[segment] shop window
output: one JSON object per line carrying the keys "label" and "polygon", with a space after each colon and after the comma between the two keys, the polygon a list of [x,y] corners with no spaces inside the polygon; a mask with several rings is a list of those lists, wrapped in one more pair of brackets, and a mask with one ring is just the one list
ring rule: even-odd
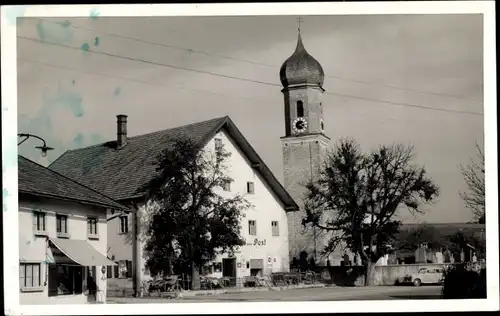
{"label": "shop window", "polygon": [[64,295],[79,294],[83,293],[83,267],[79,266],[70,266],[50,264],[48,267],[48,278],[49,296],[55,296]]}
{"label": "shop window", "polygon": [[39,288],[41,285],[41,264],[37,263],[20,263],[20,269],[19,273],[20,289],[23,290],[27,290]]}

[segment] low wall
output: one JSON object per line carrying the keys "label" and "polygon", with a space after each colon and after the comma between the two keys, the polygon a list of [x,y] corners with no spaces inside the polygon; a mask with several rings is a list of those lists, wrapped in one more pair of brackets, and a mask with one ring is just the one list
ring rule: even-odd
{"label": "low wall", "polygon": [[[317,269],[317,273],[319,273],[326,284],[327,283],[334,284],[338,286],[363,286],[365,269],[363,266],[350,266],[346,267],[342,266],[333,266],[331,267],[321,267]],[[375,266],[374,279],[372,285],[379,286],[386,286],[395,285],[399,279],[400,282],[404,276],[408,274],[417,273],[420,268],[427,267],[443,267],[450,264],[440,264],[424,263],[420,264],[409,264],[377,266]]]}
{"label": "low wall", "polygon": [[133,283],[132,278],[112,278],[107,280],[107,297],[124,297],[131,296],[134,294]]}
{"label": "low wall", "polygon": [[376,266],[374,276],[373,285],[378,285],[382,286],[395,285],[397,281],[401,281],[404,276],[408,274],[412,274],[418,272],[420,268],[428,267],[433,268],[443,268],[444,266],[450,264],[441,264],[424,263],[420,264],[406,264],[396,265]]}

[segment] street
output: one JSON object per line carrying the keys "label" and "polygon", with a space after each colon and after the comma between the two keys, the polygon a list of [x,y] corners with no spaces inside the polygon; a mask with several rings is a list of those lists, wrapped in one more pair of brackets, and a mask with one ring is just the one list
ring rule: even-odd
{"label": "street", "polygon": [[131,304],[154,303],[163,303],[186,302],[190,303],[199,302],[253,302],[286,301],[334,301],[341,300],[345,301],[356,300],[384,300],[407,299],[440,299],[441,286],[423,286],[419,287],[407,286],[392,286],[384,287],[380,286],[378,287],[346,287],[324,288],[294,289],[279,291],[249,292],[215,295],[188,297],[177,299],[153,298],[108,298],[108,303],[127,303]]}

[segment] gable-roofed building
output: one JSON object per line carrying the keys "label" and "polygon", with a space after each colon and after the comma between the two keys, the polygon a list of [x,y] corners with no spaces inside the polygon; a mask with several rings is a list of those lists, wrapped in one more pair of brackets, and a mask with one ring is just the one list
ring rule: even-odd
{"label": "gable-roofed building", "polygon": [[107,211],[111,209],[127,211],[126,207],[106,196],[71,179],[18,155],[19,232],[20,304],[86,303],[90,297],[83,294],[88,287],[88,277],[92,276],[98,288],[97,300],[101,302],[105,301],[107,288],[106,267],[115,264],[106,257],[107,243]]}
{"label": "gable-roofed building", "polygon": [[[142,253],[144,242],[141,235],[141,219],[147,211],[145,193],[139,189],[156,174],[155,162],[160,152],[180,139],[188,139],[208,150],[214,149],[217,143],[222,143],[225,149],[232,154],[227,163],[229,168],[228,175],[234,180],[225,191],[221,189],[220,195],[230,196],[236,193],[244,194],[253,207],[245,212],[241,223],[243,236],[247,241],[233,259],[224,254],[213,263],[213,274],[217,276],[241,277],[253,274],[267,274],[273,271],[286,271],[289,267],[287,213],[298,209],[298,206],[228,116],[137,136],[127,137],[127,115],[117,115],[117,139],[98,145],[68,151],[51,164],[49,168],[79,181],[135,210],[129,214],[116,213],[108,218],[108,256],[119,262],[126,262],[128,274],[120,275],[119,271],[112,271],[111,277],[125,277],[137,292],[141,282],[148,274],[144,267],[144,260]],[[125,280],[117,280],[116,284],[126,284]]]}

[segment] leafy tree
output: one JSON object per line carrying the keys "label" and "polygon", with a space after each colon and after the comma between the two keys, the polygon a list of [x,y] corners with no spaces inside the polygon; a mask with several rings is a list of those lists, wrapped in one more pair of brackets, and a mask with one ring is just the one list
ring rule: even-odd
{"label": "leafy tree", "polygon": [[227,174],[226,162],[231,154],[220,147],[214,152],[207,151],[188,140],[178,140],[174,145],[164,150],[159,156],[156,164],[157,168],[157,175],[143,188],[146,192],[151,211],[146,237],[145,251],[146,265],[153,276],[162,273],[171,273],[174,259],[183,266],[190,268],[192,279],[192,289],[199,289],[200,285],[199,274],[204,264],[214,259],[218,254],[227,253],[232,253],[236,247],[244,245],[244,241],[240,235],[240,213],[251,205],[239,194],[227,199],[216,192],[228,182],[234,181]]}
{"label": "leafy tree", "polygon": [[400,231],[397,235],[395,243],[395,248],[399,250],[403,250],[412,251],[416,250],[422,243],[427,243],[429,248],[438,250],[442,248],[446,248],[447,244],[446,240],[439,231],[439,230],[431,226],[425,225],[421,225],[414,230],[410,230]]}
{"label": "leafy tree", "polygon": [[438,188],[426,175],[425,168],[412,165],[413,148],[399,145],[383,146],[374,151],[364,154],[353,140],[342,140],[328,156],[318,178],[307,185],[307,196],[305,202],[306,216],[303,221],[303,225],[312,225],[324,231],[330,232],[332,236],[322,254],[331,253],[342,243],[354,253],[359,253],[365,268],[365,283],[370,286],[373,276],[374,266],[378,259],[387,253],[388,245],[399,228],[400,222],[393,219],[398,209],[405,208],[415,214],[423,211],[418,207],[423,203],[431,203],[438,194]]}
{"label": "leafy tree", "polygon": [[464,249],[466,249],[466,245],[468,244],[474,247],[476,251],[476,255],[479,257],[484,257],[486,249],[485,240],[473,232],[467,231],[463,231],[459,230],[453,234],[446,237],[448,248],[454,253],[460,253]]}
{"label": "leafy tree", "polygon": [[478,161],[472,160],[468,166],[460,166],[462,174],[468,188],[467,192],[459,192],[460,196],[465,203],[466,207],[471,209],[476,218],[479,223],[485,223],[485,175],[484,154],[477,143],[476,146],[478,153]]}

